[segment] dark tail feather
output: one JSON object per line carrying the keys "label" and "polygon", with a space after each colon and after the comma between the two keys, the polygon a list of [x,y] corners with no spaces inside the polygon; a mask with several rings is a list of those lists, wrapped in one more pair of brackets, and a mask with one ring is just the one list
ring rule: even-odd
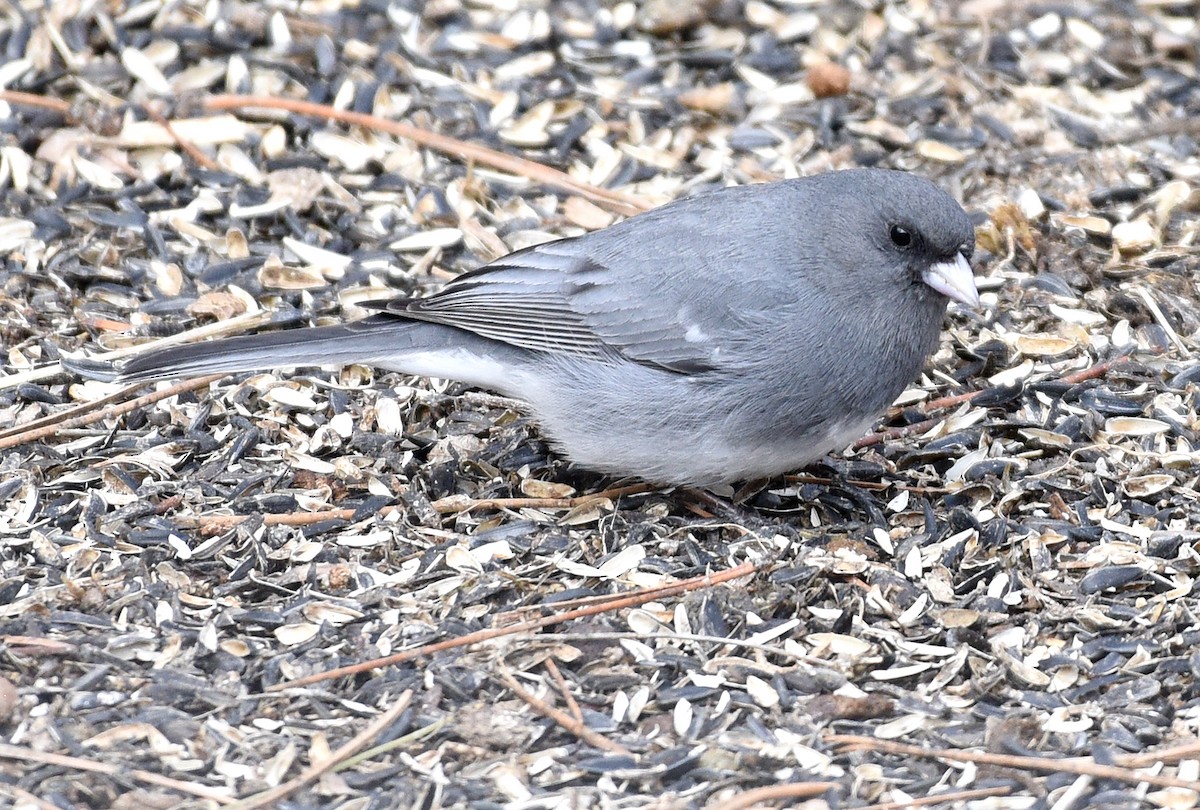
{"label": "dark tail feather", "polygon": [[[379,334],[368,336],[348,324],[263,333],[156,349],[113,363],[80,358],[64,358],[62,364],[69,370],[89,378],[120,382],[134,382],[227,373],[261,371],[302,366],[344,365],[357,362],[370,362],[378,356]],[[388,330],[392,350],[403,349],[404,338],[414,324],[392,319],[395,330]]]}

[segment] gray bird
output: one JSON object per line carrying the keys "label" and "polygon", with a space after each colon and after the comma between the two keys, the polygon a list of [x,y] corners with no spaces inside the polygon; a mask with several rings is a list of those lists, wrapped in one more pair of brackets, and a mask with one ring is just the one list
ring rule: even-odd
{"label": "gray bird", "polygon": [[360,363],[411,374],[453,379],[523,400],[559,451],[590,470],[662,483],[703,486],[775,475],[801,467],[857,439],[916,376],[937,344],[948,298],[976,307],[979,301],[969,260],[974,246],[973,226],[957,202],[927,180],[898,171],[863,169],[726,189],[673,202],[602,230],[525,249],[462,275],[428,298],[398,298],[370,305],[379,312],[354,323],[251,335],[149,351],[113,368],[76,360],[68,365],[89,376],[130,381],[295,367]]}

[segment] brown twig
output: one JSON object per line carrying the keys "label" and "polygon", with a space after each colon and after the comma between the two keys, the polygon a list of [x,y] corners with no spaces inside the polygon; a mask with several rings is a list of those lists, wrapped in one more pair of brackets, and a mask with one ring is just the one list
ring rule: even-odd
{"label": "brown twig", "polygon": [[1070,385],[1074,385],[1091,379],[1095,379],[1103,376],[1116,367],[1134,361],[1130,355],[1122,355],[1115,358],[1097,363],[1087,368],[1063,376],[1060,381]]}
{"label": "brown twig", "polygon": [[395,703],[368,725],[365,729],[335,751],[326,759],[312,764],[296,777],[273,788],[231,805],[231,810],[254,810],[272,805],[292,793],[315,781],[363,748],[375,737],[395,721],[411,702],[413,694],[412,690],[408,690],[401,694]]}
{"label": "brown twig", "polygon": [[12,799],[18,799],[26,803],[27,806],[38,808],[38,810],[60,810],[59,806],[44,800],[18,787],[0,782],[0,795],[8,794]]}
{"label": "brown twig", "polygon": [[768,801],[783,799],[794,799],[813,798],[824,795],[831,790],[837,790],[840,786],[834,782],[799,782],[767,786],[744,791],[730,798],[707,804],[707,810],[743,810]]}
{"label": "brown twig", "polygon": [[923,807],[937,804],[958,802],[995,796],[1009,795],[1013,789],[1009,786],[995,786],[993,787],[954,791],[907,800],[886,802],[872,805],[872,810],[903,810],[914,807]]}
{"label": "brown twig", "polygon": [[654,207],[643,200],[579,181],[563,172],[535,162],[400,122],[296,99],[261,96],[231,95],[216,95],[205,99],[204,106],[209,110],[244,110],[248,108],[280,109],[297,114],[336,121],[398,136],[463,160],[476,163],[529,178],[534,181],[582,196],[623,215],[631,215]]}
{"label": "brown twig", "polygon": [[205,169],[214,170],[219,168],[217,163],[211,159],[190,141],[186,139],[177,131],[172,122],[157,111],[143,104],[141,108],[149,119],[161,126],[182,150],[188,154],[197,165]]}
{"label": "brown twig", "polygon": [[74,653],[79,649],[75,644],[58,640],[24,635],[6,635],[0,637],[0,643],[16,652],[26,655],[38,654],[43,655],[56,655]]}
{"label": "brown twig", "polygon": [[1168,776],[1138,772],[1132,769],[1100,764],[1088,759],[1062,759],[946,749],[934,749],[864,736],[831,734],[824,737],[827,743],[844,746],[849,750],[871,750],[907,756],[984,764],[1021,770],[1056,773],[1067,772],[1135,784],[1144,783],[1166,788],[1180,788],[1200,792],[1200,781],[1188,780]]}
{"label": "brown twig", "polygon": [[[930,430],[944,420],[942,416],[929,418],[913,424],[884,430],[871,434],[860,439],[853,444],[854,449],[860,449],[878,444],[890,440],[901,438]],[[1115,367],[1132,360],[1127,354],[1097,363],[1087,368],[1062,376],[1058,381],[1069,385],[1073,385],[1103,376]],[[984,393],[986,389],[935,399],[924,404],[922,409],[925,413],[949,409],[973,400]]]}
{"label": "brown twig", "polygon": [[433,736],[452,723],[453,714],[448,714],[427,725],[413,730],[403,736],[399,736],[363,750],[357,754],[343,760],[336,766],[335,771],[340,772],[356,767],[363,762],[378,758],[398,749],[409,746],[423,739]]}
{"label": "brown twig", "polygon": [[[256,310],[213,322],[178,333],[171,336],[94,355],[87,359],[104,363],[165,347],[177,345],[216,335],[232,334],[269,323],[276,314],[266,310]],[[0,390],[10,389],[28,382],[35,382],[67,373],[62,364],[55,362],[0,377]],[[132,388],[116,396],[123,396]],[[47,418],[57,420],[59,415]]]}
{"label": "brown twig", "polygon": [[[221,378],[224,375],[209,375],[204,377],[189,380],[149,394],[95,411],[62,420],[54,419],[54,423],[32,428],[24,427],[19,431],[0,438],[0,450],[49,437],[60,431],[90,425],[108,418],[121,415],[182,393],[204,387]],[[119,392],[119,397],[127,394],[140,386],[134,386]],[[97,402],[105,403],[112,400],[107,397]],[[92,408],[95,404],[88,404],[88,409]]]}
{"label": "brown twig", "polygon": [[1195,135],[1200,132],[1200,122],[1193,115],[1184,118],[1156,121],[1151,125],[1143,124],[1110,134],[1099,133],[1102,142],[1108,145],[1130,144],[1157,138],[1181,135]]}
{"label": "brown twig", "polygon": [[582,711],[571,692],[570,688],[560,670],[552,657],[547,657],[543,663],[544,667],[553,679],[569,709],[572,717],[579,723],[583,723]]}
{"label": "brown twig", "polygon": [[[590,596],[563,600],[554,604],[556,610],[584,608],[606,605],[616,599],[623,599],[633,595],[646,596],[648,602],[660,597],[669,597],[678,593],[681,586],[691,583],[701,584],[705,582],[716,584],[741,575],[732,573],[746,568],[751,563],[744,563],[739,567],[716,574],[697,577],[683,582],[640,589],[632,594],[619,597],[608,595]],[[519,617],[532,613],[538,613],[545,609],[544,606],[533,605],[496,614],[495,621],[496,626],[510,624],[514,622],[537,621],[523,619]],[[743,573],[752,573],[759,569],[755,567]]]}
{"label": "brown twig", "polygon": [[877,432],[861,438],[851,446],[856,450],[882,443],[886,441],[903,438],[929,430],[944,421],[944,417],[938,416],[905,426],[892,428]]}
{"label": "brown twig", "polygon": [[[528,508],[551,509],[570,509],[593,502],[654,490],[654,485],[636,484],[568,498],[493,498],[487,499],[447,498],[434,502],[434,507],[440,514],[463,513],[476,509],[509,509]],[[357,510],[348,508],[298,513],[271,513],[263,516],[265,525],[307,526],[330,520],[352,520]],[[251,515],[186,515],[175,517],[175,522],[180,528],[195,529],[208,534],[214,534],[226,531],[250,519]],[[401,507],[389,506],[382,508],[378,514],[387,515]]]}
{"label": "brown twig", "polygon": [[[270,513],[262,516],[265,524],[271,526],[306,526],[330,520],[351,520],[356,513],[355,509],[343,508],[312,512],[290,513]],[[182,515],[172,519],[178,527],[185,529],[196,529],[209,534],[219,533],[237,526],[253,517],[252,515]],[[380,510],[380,514],[389,514],[395,507],[388,506]]]}
{"label": "brown twig", "polygon": [[143,782],[212,801],[222,805],[230,805],[234,800],[221,789],[185,782],[142,769],[128,768],[123,764],[119,765],[97,762],[76,757],[34,750],[0,742],[0,758],[54,766],[80,771],[105,774],[109,776],[131,778]]}
{"label": "brown twig", "polygon": [[81,415],[93,412],[97,408],[123,399],[135,388],[127,387],[101,398],[62,410],[32,421],[6,429],[0,430],[0,442],[10,437],[41,429],[51,425],[57,425]]}
{"label": "brown twig", "polygon": [[117,320],[113,318],[102,315],[89,313],[79,313],[78,320],[80,325],[103,332],[126,332],[131,330],[134,326],[127,320]]}
{"label": "brown twig", "polygon": [[554,707],[543,701],[524,688],[509,672],[502,670],[495,675],[507,688],[536,711],[554,722],[573,735],[595,748],[613,753],[629,755],[630,751],[625,747],[606,738],[586,726],[583,722]]}
{"label": "brown twig", "polygon": [[[944,487],[932,487],[902,484],[894,481],[866,481],[854,479],[844,479],[841,483],[867,490],[880,491],[891,489],[907,491],[921,495],[935,495],[948,493],[948,489]],[[835,480],[829,477],[815,476],[803,474],[790,474],[785,477],[788,483],[805,484],[830,485],[834,484]]]}
{"label": "brown twig", "polygon": [[[970,402],[983,393],[984,389],[932,399],[922,404],[921,410],[926,413],[951,409],[965,402]],[[896,412],[903,410],[898,408]]]}
{"label": "brown twig", "polygon": [[[577,180],[566,173],[533,161],[403,123],[367,114],[338,109],[328,105],[278,97],[220,94],[205,99],[204,106],[209,110],[279,109],[302,115],[337,121],[395,135],[468,162],[472,162],[515,174],[570,193],[577,194],[623,215],[631,215],[650,209],[653,205],[644,200]],[[0,100],[19,105],[36,107],[70,115],[71,105],[63,101],[34,94],[5,90],[0,92]],[[212,161],[178,135],[169,121],[148,108],[147,115],[162,126],[181,148],[202,166],[212,167]]]}
{"label": "brown twig", "polygon": [[501,637],[532,631],[586,617],[637,606],[653,600],[710,586],[755,573],[759,568],[758,564],[748,562],[731,569],[683,581],[670,586],[645,590],[614,598],[604,603],[500,627],[494,627],[439,642],[424,645],[384,657],[325,671],[267,687],[264,691],[270,692],[281,691],[410,661],[447,650],[479,643]]}
{"label": "brown twig", "polygon": [[654,491],[658,487],[647,483],[637,483],[579,496],[559,498],[540,498],[536,497],[472,499],[468,497],[450,496],[433,502],[433,508],[441,514],[460,514],[476,509],[519,509],[524,508],[547,509],[572,509],[602,499],[613,499],[627,495]]}
{"label": "brown twig", "polygon": [[1168,764],[1169,762],[1194,757],[1200,753],[1200,740],[1195,740],[1191,742],[1169,748],[1135,754],[1121,755],[1114,758],[1117,763],[1125,767],[1143,767],[1159,763]]}
{"label": "brown twig", "polygon": [[44,109],[60,113],[64,115],[69,115],[71,110],[71,104],[65,101],[41,95],[11,90],[0,90],[0,101],[18,105]]}
{"label": "brown twig", "polygon": [[[204,106],[210,110],[244,110],[248,108],[280,109],[302,115],[337,121],[395,135],[463,160],[522,176],[539,183],[581,196],[623,215],[631,215],[650,209],[653,205],[644,200],[577,180],[566,173],[533,161],[403,123],[367,114],[338,109],[328,105],[278,97],[220,94],[205,99]],[[66,102],[39,95],[14,91],[0,91],[0,99],[9,103],[46,109],[69,115],[72,107]],[[201,166],[213,167],[212,161],[177,133],[170,122],[152,110],[146,109],[147,115],[165,129],[178,145]]]}
{"label": "brown twig", "polygon": [[[707,644],[727,650],[738,649],[752,650],[805,663],[812,667],[832,672],[836,670],[828,661],[807,654],[760,642],[723,636],[691,633],[669,632],[651,633],[628,631],[602,631],[591,630],[582,633],[562,632],[537,636],[529,642],[548,645],[566,642],[590,642],[604,640],[630,640],[643,642],[658,641],[677,644],[689,642]],[[863,582],[863,591],[870,589]]]}

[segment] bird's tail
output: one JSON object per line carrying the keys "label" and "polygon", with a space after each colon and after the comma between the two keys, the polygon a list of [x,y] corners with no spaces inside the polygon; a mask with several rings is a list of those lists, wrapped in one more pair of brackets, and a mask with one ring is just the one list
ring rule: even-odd
{"label": "bird's tail", "polygon": [[137,382],[213,374],[261,371],[286,368],[378,362],[382,355],[394,357],[413,347],[416,324],[395,319],[385,321],[377,316],[367,320],[379,320],[368,333],[356,324],[349,324],[268,332],[150,350],[123,360],[106,362],[76,357],[62,359],[63,366],[84,377],[117,382]]}
{"label": "bird's tail", "polygon": [[151,350],[114,363],[81,358],[63,358],[63,367],[86,378],[118,382],[141,382],[183,377],[272,370],[282,368],[336,366],[359,363],[410,374],[451,379],[513,395],[523,390],[523,369],[530,365],[532,353],[452,326],[404,319],[379,313],[362,320],[339,325],[268,332]]}

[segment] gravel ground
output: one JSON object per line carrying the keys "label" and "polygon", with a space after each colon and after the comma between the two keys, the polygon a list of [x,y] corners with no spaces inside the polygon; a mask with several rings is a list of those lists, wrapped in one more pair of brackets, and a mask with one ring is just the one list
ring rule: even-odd
{"label": "gravel ground", "polygon": [[[1200,172],[1200,3],[1163,0],[1069,4],[674,0],[628,3],[431,0],[427,3],[27,2],[8,3],[0,20],[0,668],[0,802],[28,808],[751,807],[1190,808],[1200,798],[1198,404]],[[352,367],[131,388],[78,380],[57,363],[63,353],[118,357],[153,343],[362,316],[360,303],[395,291],[418,294],[510,250],[596,228],[686,193],[860,165],[899,167],[931,177],[960,198],[977,223],[980,311],[951,307],[940,351],[872,435],[813,469],[711,496],[592,476],[556,458],[515,403],[458,386]]]}

